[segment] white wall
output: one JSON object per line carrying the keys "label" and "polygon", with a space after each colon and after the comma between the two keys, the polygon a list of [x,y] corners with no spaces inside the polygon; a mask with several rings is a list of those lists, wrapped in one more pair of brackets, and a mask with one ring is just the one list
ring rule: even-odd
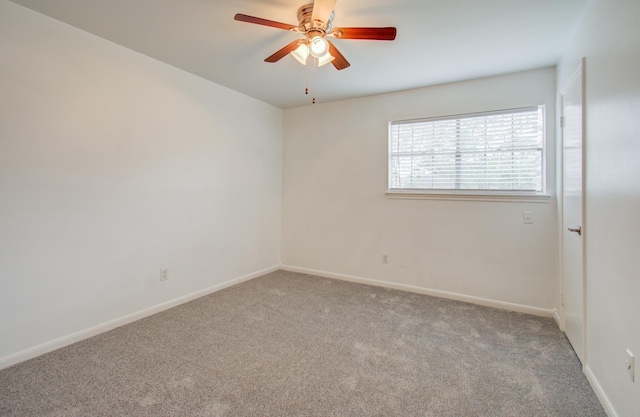
{"label": "white wall", "polygon": [[[638,23],[640,4],[637,0],[592,0],[576,33],[558,67],[558,90],[562,88],[579,64],[581,57],[586,57],[586,137],[585,141],[586,163],[586,216],[585,229],[586,249],[587,307],[586,373],[611,415],[630,417],[640,415],[640,289],[640,216],[640,27]],[[636,355],[636,382],[632,383],[625,370],[625,349],[631,349]]]}
{"label": "white wall", "polygon": [[[0,0],[0,364],[6,365],[41,351],[33,348],[165,302],[280,265],[280,235],[282,140],[282,111],[9,2]],[[169,281],[159,282],[160,267],[169,267]]]}
{"label": "white wall", "polygon": [[[282,264],[295,269],[343,275],[458,294],[551,311],[556,301],[557,263],[556,210],[555,197],[546,203],[416,200],[394,200],[386,198],[387,178],[388,121],[419,118],[543,104],[547,106],[549,193],[554,194],[555,150],[555,67],[520,73],[345,101],[288,109],[284,112],[284,130]],[[523,210],[534,211],[535,225],[523,224]],[[389,254],[389,264],[381,264],[381,253]]]}

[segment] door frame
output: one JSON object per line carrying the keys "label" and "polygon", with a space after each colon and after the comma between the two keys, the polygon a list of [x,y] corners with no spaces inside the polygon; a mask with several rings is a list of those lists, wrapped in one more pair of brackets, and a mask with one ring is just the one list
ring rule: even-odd
{"label": "door frame", "polygon": [[564,289],[564,226],[564,154],[563,150],[564,140],[563,115],[564,107],[563,98],[569,88],[578,76],[581,75],[582,105],[582,173],[582,196],[581,200],[582,222],[582,299],[583,303],[582,314],[582,322],[583,370],[588,362],[587,329],[587,253],[587,240],[588,232],[586,212],[586,106],[586,58],[582,57],[579,66],[569,78],[560,91],[558,97],[559,111],[558,130],[560,139],[556,147],[558,157],[556,167],[558,174],[556,184],[558,192],[557,206],[558,210],[558,221],[559,283],[558,306],[560,313],[556,319],[561,330],[565,332]]}

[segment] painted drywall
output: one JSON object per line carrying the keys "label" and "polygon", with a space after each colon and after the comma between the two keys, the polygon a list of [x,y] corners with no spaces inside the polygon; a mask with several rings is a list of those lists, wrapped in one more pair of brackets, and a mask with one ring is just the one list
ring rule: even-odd
{"label": "painted drywall", "polygon": [[[154,60],[7,1],[0,0],[0,360],[130,314],[278,265],[280,260],[282,110]],[[169,281],[159,282],[161,267],[169,267]]]}
{"label": "painted drywall", "polygon": [[622,417],[637,417],[640,413],[640,369],[636,358],[636,382],[631,382],[625,367],[625,350],[629,349],[640,357],[640,261],[637,254],[640,243],[640,112],[640,29],[638,22],[640,2],[633,0],[593,0],[587,9],[580,25],[558,67],[558,90],[562,89],[578,66],[582,57],[586,57],[586,135],[584,149],[586,160],[586,220],[584,225],[586,250],[586,356],[585,371],[610,414]]}
{"label": "painted drywall", "polygon": [[[557,277],[555,184],[555,67],[358,99],[287,109],[284,114],[282,259],[285,266],[362,278],[462,295],[552,311],[554,307]],[[387,179],[388,121],[520,107],[530,105],[547,105],[547,191],[553,197],[546,203],[390,199],[386,197]],[[535,224],[523,224],[523,211],[533,211]],[[389,264],[382,264],[382,253],[388,254]]]}

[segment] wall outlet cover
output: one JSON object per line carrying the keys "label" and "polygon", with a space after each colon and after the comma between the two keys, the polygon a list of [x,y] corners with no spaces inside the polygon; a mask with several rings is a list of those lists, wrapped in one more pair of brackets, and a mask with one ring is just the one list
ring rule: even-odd
{"label": "wall outlet cover", "polygon": [[635,382],[635,357],[633,353],[628,349],[626,351],[626,359],[625,364],[627,368],[627,371],[630,377],[632,382]]}

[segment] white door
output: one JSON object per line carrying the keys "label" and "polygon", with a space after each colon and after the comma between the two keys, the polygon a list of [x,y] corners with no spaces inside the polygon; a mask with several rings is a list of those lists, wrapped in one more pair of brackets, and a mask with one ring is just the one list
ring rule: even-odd
{"label": "white door", "polygon": [[563,266],[563,279],[562,292],[565,332],[575,351],[580,360],[584,363],[585,294],[583,266],[583,243],[584,235],[583,212],[583,77],[584,61],[561,95],[562,111],[562,154],[563,178],[562,185]]}

